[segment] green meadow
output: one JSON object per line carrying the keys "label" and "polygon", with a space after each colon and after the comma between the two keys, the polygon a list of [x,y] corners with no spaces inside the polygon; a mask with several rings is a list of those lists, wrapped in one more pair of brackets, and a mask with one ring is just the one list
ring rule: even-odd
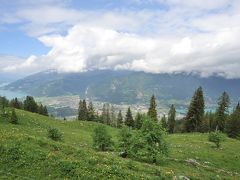
{"label": "green meadow", "polygon": [[[195,133],[167,135],[167,140],[170,151],[168,157],[164,157],[155,164],[150,164],[145,162],[141,162],[126,158],[121,158],[116,150],[109,152],[101,152],[95,151],[92,147],[92,137],[93,129],[100,124],[94,122],[78,121],[68,121],[58,120],[32,113],[20,110],[16,110],[19,121],[18,125],[11,124],[3,119],[0,119],[0,179],[182,179],[186,178],[193,179],[240,179],[240,141],[228,138],[222,143],[220,149],[216,149],[214,145],[208,141],[208,134]],[[59,129],[63,134],[63,141],[57,142],[52,140],[47,137],[47,131],[49,127],[54,127]],[[112,136],[115,143],[117,143],[119,129],[114,128],[107,126],[107,130]]]}

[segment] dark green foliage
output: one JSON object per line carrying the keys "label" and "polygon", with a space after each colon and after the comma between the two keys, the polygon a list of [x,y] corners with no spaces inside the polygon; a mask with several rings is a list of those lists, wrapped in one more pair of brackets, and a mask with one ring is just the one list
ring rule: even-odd
{"label": "dark green foliage", "polygon": [[[216,114],[210,111],[211,112],[207,112],[204,116],[205,121],[206,119],[206,123],[210,124],[209,125],[208,129],[210,130],[208,131],[215,131],[216,129],[216,125],[217,127],[216,122]],[[205,130],[204,132],[206,132]]]}
{"label": "dark green foliage", "polygon": [[63,134],[56,128],[49,128],[48,131],[48,138],[49,138],[55,141],[59,141],[63,140]]}
{"label": "dark green foliage", "polygon": [[228,92],[223,92],[222,96],[219,98],[218,103],[218,107],[216,111],[216,121],[217,129],[218,129],[223,132],[225,128],[225,124],[227,120],[228,116],[228,110],[230,103],[230,99],[228,94],[226,93]]}
{"label": "dark green foliage", "polygon": [[186,132],[185,127],[185,122],[186,122],[185,118],[183,118],[178,120],[177,120],[175,124],[175,131],[174,129],[175,133],[181,133]]}
{"label": "dark green foliage", "polygon": [[5,97],[0,96],[0,111],[3,111],[4,108],[9,106],[9,102],[7,98]]}
{"label": "dark green foliage", "polygon": [[165,113],[161,119],[161,124],[164,129],[167,129],[167,119]]}
{"label": "dark green foliage", "polygon": [[115,109],[113,105],[111,105],[110,112],[110,125],[114,127],[117,127],[117,120],[115,114]]}
{"label": "dark green foliage", "polygon": [[87,120],[90,121],[95,121],[96,119],[94,107],[92,102],[89,102],[89,104],[87,110],[87,114],[88,112],[87,116]]}
{"label": "dark green foliage", "polygon": [[216,147],[219,148],[222,141],[223,142],[225,139],[224,133],[223,135],[220,131],[216,131],[214,132],[209,133],[208,140],[211,142],[215,143]]}
{"label": "dark green foliage", "polygon": [[204,102],[203,91],[201,87],[199,87],[195,92],[193,97],[192,98],[186,117],[185,126],[185,130],[188,132],[194,132],[199,131],[201,130],[201,126],[204,114],[205,103]]}
{"label": "dark green foliage", "polygon": [[12,108],[10,118],[10,123],[14,124],[18,124],[18,117],[17,116],[14,108]]}
{"label": "dark green foliage", "polygon": [[168,118],[167,127],[169,128],[167,128],[169,133],[173,133],[174,131],[175,124],[176,112],[174,105],[171,105],[171,107],[168,113]]}
{"label": "dark green foliage", "polygon": [[93,146],[96,150],[105,151],[110,150],[112,147],[113,143],[111,135],[108,133],[106,127],[102,125],[98,125],[100,126],[97,126],[94,130],[92,137],[93,137]]}
{"label": "dark green foliage", "polygon": [[85,100],[81,101],[81,99],[79,103],[78,114],[78,120],[87,120],[88,118],[88,114],[87,105]]}
{"label": "dark green foliage", "polygon": [[121,153],[125,154],[125,158],[128,154],[129,155],[131,147],[132,141],[132,137],[133,135],[131,129],[127,128],[129,127],[124,126],[119,133],[118,140],[118,149],[119,149]]}
{"label": "dark green foliage", "polygon": [[133,119],[130,107],[129,107],[126,114],[125,120],[125,124],[126,126],[134,128],[134,119]]}
{"label": "dark green foliage", "polygon": [[157,158],[163,155],[167,155],[168,153],[168,147],[165,141],[165,131],[160,124],[156,122],[151,119],[146,117],[143,122],[143,124],[140,130],[136,132],[133,138],[131,147],[131,151],[130,151],[132,156],[138,159],[146,160],[155,163],[157,160]]}
{"label": "dark green foliage", "polygon": [[102,123],[109,125],[111,124],[110,113],[110,111],[109,104],[105,104],[103,105],[102,114]]}
{"label": "dark green foliage", "polygon": [[136,115],[135,120],[135,127],[136,129],[140,129],[142,127],[143,119],[144,118],[143,115],[138,112]]}
{"label": "dark green foliage", "polygon": [[210,120],[208,116],[206,115],[205,115],[202,121],[200,129],[201,130],[199,131],[204,133],[205,132],[209,132],[210,130]]}
{"label": "dark green foliage", "polygon": [[238,103],[236,107],[230,117],[226,124],[226,133],[227,133],[229,137],[234,138],[239,138],[240,136],[240,104]]}
{"label": "dark green foliage", "polygon": [[10,101],[10,106],[17,109],[22,109],[23,107],[23,106],[22,102],[17,99],[19,98],[15,98]]}
{"label": "dark green foliage", "polygon": [[120,109],[117,117],[117,128],[121,128],[123,125],[123,119],[121,110]]}
{"label": "dark green foliage", "polygon": [[43,106],[40,102],[40,105],[38,107],[38,113],[45,116],[48,116],[48,111],[46,106]]}
{"label": "dark green foliage", "polygon": [[157,116],[157,112],[156,107],[157,107],[156,100],[155,96],[153,94],[150,101],[150,106],[148,110],[148,115],[152,120],[157,121],[158,120]]}
{"label": "dark green foliage", "polygon": [[24,101],[24,110],[29,111],[34,113],[38,113],[38,106],[33,97],[31,96],[27,96],[25,100]]}

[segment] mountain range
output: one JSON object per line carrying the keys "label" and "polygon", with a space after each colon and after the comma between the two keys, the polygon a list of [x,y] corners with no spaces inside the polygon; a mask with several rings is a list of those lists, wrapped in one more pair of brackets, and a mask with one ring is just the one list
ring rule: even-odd
{"label": "mountain range", "polygon": [[24,78],[11,83],[5,86],[4,89],[8,90],[21,91],[25,93],[39,97],[45,96],[50,97],[68,95],[80,95],[80,97],[94,99],[92,100],[105,101],[117,104],[126,103],[130,104],[139,103],[147,103],[151,95],[155,94],[158,100],[170,102],[179,101],[189,101],[193,94],[195,89],[202,85],[207,103],[216,103],[216,101],[223,91],[227,91],[229,94],[233,102],[238,102],[240,95],[240,79],[227,79],[217,76],[204,77],[194,74],[186,74],[182,73],[176,74],[155,74],[142,72],[128,71],[100,70],[91,71],[76,73],[60,73],[54,70],[48,70]]}

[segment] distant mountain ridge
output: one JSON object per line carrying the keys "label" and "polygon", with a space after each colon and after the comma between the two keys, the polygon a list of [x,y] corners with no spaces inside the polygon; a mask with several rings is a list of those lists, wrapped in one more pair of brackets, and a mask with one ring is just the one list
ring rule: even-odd
{"label": "distant mountain ridge", "polygon": [[240,79],[226,79],[222,77],[214,76],[203,78],[197,75],[179,73],[181,74],[154,74],[142,72],[128,71],[99,70],[76,73],[59,73],[53,70],[49,70],[32,75],[14,82],[4,87],[4,89],[21,91],[36,96],[51,96],[74,95],[78,95],[101,101],[105,101],[118,104],[123,103],[140,103],[147,102],[152,94],[155,94],[159,100],[165,101],[184,100],[182,101],[189,100],[192,96],[194,91],[197,87],[202,86],[204,91],[207,102],[215,102],[223,91],[227,91],[231,97],[235,102],[239,100],[240,94]]}

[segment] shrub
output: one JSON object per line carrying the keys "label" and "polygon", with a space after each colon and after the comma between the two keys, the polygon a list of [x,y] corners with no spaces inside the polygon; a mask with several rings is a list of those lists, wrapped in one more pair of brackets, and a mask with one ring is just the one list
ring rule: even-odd
{"label": "shrub", "polygon": [[125,158],[129,153],[130,147],[132,143],[131,140],[132,142],[132,133],[130,129],[128,127],[124,126],[119,133],[118,142],[118,147],[121,152],[121,154],[120,155]]}
{"label": "shrub", "polygon": [[132,140],[131,150],[130,151],[132,156],[134,156],[138,159],[144,159],[151,162],[155,163],[158,157],[162,155],[167,155],[168,153],[168,147],[167,145],[164,137],[166,133],[165,132],[164,128],[158,123],[147,117],[146,117],[140,130],[136,132]]}
{"label": "shrub", "polygon": [[112,138],[108,133],[105,126],[101,125],[98,126],[94,129],[93,136],[92,135],[93,139],[93,147],[98,150],[103,151],[110,150],[113,144],[113,141],[110,139]]}
{"label": "shrub", "polygon": [[56,128],[49,128],[48,131],[48,138],[49,138],[55,141],[59,141],[63,140],[63,136],[61,132]]}
{"label": "shrub", "polygon": [[14,124],[18,124],[18,118],[16,114],[15,109],[12,109],[11,112],[10,116],[9,120],[10,118],[10,123]]}
{"label": "shrub", "polygon": [[216,147],[219,148],[220,146],[220,144],[223,140],[224,142],[225,137],[224,134],[220,133],[222,132],[216,131],[214,132],[209,133],[208,140],[211,142],[215,143]]}

